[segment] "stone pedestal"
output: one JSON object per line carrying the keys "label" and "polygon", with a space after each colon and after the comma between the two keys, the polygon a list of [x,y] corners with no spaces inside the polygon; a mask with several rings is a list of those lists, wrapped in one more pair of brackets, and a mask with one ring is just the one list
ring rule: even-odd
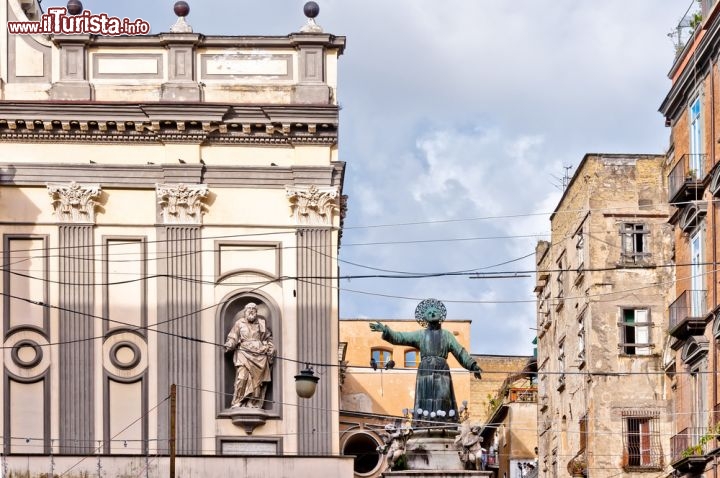
{"label": "stone pedestal", "polygon": [[406,470],[404,471],[400,471],[386,472],[382,474],[383,477],[392,478],[417,478],[421,477],[426,478],[459,478],[482,477],[492,477],[494,472],[488,471],[474,471],[432,470]]}
{"label": "stone pedestal", "polygon": [[252,434],[255,427],[264,425],[269,415],[262,409],[245,407],[239,407],[237,408],[230,408],[220,413],[220,417],[227,417],[231,418],[234,425],[241,427],[243,427],[248,435]]}
{"label": "stone pedestal", "polygon": [[426,431],[421,431],[415,433],[408,441],[406,445],[408,469],[413,470],[463,470],[464,466],[460,459],[454,443],[456,433],[452,432],[449,437],[446,432],[436,433],[430,433]]}
{"label": "stone pedestal", "polygon": [[466,470],[455,445],[455,440],[459,432],[455,426],[431,428],[416,429],[411,437],[407,440],[406,448],[407,470],[384,472],[382,476],[389,478],[416,477],[443,478],[486,477],[494,476],[491,471],[484,471]]}

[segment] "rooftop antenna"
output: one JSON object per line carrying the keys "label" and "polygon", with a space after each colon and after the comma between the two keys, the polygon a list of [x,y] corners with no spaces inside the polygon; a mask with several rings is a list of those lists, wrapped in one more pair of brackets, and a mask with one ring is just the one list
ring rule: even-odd
{"label": "rooftop antenna", "polygon": [[559,177],[553,174],[549,175],[558,182],[553,183],[554,186],[561,191],[565,191],[569,184],[572,177],[569,173],[574,167],[571,165],[563,165],[564,173],[563,177]]}

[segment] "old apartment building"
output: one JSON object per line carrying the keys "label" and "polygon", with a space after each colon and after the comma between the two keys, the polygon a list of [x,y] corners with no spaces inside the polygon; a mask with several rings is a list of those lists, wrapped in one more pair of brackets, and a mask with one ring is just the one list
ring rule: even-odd
{"label": "old apartment building", "polygon": [[672,381],[667,386],[673,398],[675,423],[670,445],[672,454],[671,465],[678,476],[718,476],[717,434],[720,384],[717,377],[720,330],[718,286],[718,241],[719,237],[717,202],[720,195],[720,163],[718,159],[719,116],[717,112],[720,105],[718,58],[720,51],[720,9],[714,0],[699,2],[697,9],[689,12],[692,22],[682,21],[678,27],[677,54],[669,72],[671,86],[659,109],[670,129],[670,145],[667,157],[665,174],[668,181],[668,199],[675,243],[676,281],[670,292],[668,343],[664,365]]}
{"label": "old apartment building", "polygon": [[[212,36],[193,32],[176,6],[178,21],[172,32],[138,36],[10,35],[7,21],[38,21],[42,13],[39,0],[0,0],[0,251],[4,268],[0,278],[2,369],[0,432],[3,476],[89,476],[101,469],[106,476],[167,476],[171,446],[176,445],[178,475],[246,476],[314,476],[320,468],[329,476],[352,476],[352,459],[339,457],[339,381],[336,367],[339,338],[336,276],[339,233],[342,227],[344,164],[338,155],[338,63],[346,38],[327,33],[298,13],[298,32],[282,36]],[[256,304],[264,343],[268,334],[276,355],[257,408],[231,408],[236,365],[224,346],[238,313],[250,303]],[[300,399],[293,378],[307,363],[323,374],[312,399]],[[176,426],[171,428],[170,385],[176,385]],[[168,26],[177,19],[168,7]],[[127,12],[128,17],[140,17],[143,12]]]}
{"label": "old apartment building", "polygon": [[537,250],[538,404],[539,477],[594,476],[646,476],[649,471],[662,472],[669,459],[668,441],[672,428],[671,402],[663,396],[662,354],[666,340],[666,296],[673,283],[673,269],[667,266],[672,258],[672,244],[667,223],[668,211],[663,171],[664,157],[654,155],[586,154],[551,217],[551,242],[540,241]]}

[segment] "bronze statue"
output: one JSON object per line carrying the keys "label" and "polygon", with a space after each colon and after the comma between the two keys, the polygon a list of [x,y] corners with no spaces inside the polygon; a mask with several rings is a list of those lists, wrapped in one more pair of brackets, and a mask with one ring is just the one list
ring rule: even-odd
{"label": "bronze statue", "polygon": [[245,407],[256,408],[263,408],[265,394],[267,386],[271,379],[271,368],[275,352],[270,329],[266,325],[264,318],[258,315],[256,304],[249,302],[236,316],[237,320],[230,331],[224,345],[226,352],[234,351],[233,361],[236,368],[236,378],[234,384],[234,390],[231,408]]}
{"label": "bronze statue", "polygon": [[447,360],[448,353],[452,353],[463,367],[473,372],[476,378],[481,379],[481,369],[470,355],[457,341],[451,332],[442,329],[441,325],[446,315],[446,308],[441,302],[431,298],[421,302],[415,310],[415,319],[426,329],[410,332],[396,332],[380,322],[370,324],[370,330],[382,332],[382,338],[394,345],[407,345],[419,349],[421,358],[416,379],[414,414],[417,419],[424,419],[432,421],[458,422],[458,411],[451,376]]}

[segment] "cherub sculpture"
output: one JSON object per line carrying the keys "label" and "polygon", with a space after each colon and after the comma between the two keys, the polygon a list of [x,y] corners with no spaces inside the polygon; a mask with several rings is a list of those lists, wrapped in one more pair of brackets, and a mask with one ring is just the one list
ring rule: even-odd
{"label": "cherub sculpture", "polygon": [[383,445],[377,447],[377,451],[387,456],[387,467],[386,471],[391,471],[401,457],[405,455],[406,451],[406,445],[409,438],[412,434],[412,429],[408,427],[402,426],[398,429],[394,424],[387,424],[384,429],[385,431],[381,435],[383,441]]}
{"label": "cherub sculpture", "polygon": [[470,424],[467,420],[459,426],[459,433],[455,439],[454,443],[461,461],[462,461],[466,469],[477,470],[484,470],[484,455],[482,445],[483,438],[480,435],[481,427],[476,424]]}

